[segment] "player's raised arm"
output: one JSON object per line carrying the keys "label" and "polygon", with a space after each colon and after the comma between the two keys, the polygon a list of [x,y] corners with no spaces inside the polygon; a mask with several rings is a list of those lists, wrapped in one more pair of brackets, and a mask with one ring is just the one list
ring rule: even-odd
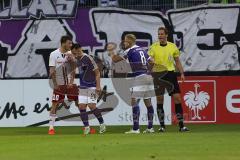
{"label": "player's raised arm", "polygon": [[125,60],[125,58],[119,55],[117,55],[116,51],[117,45],[114,43],[108,43],[107,46],[107,51],[109,54],[113,62],[116,63],[120,61]]}
{"label": "player's raised arm", "polygon": [[124,60],[125,60],[125,58],[119,55],[111,55],[111,57],[114,63]]}

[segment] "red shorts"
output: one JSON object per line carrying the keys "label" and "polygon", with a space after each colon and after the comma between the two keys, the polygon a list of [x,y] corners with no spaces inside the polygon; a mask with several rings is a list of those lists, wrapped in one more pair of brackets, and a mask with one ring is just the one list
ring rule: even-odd
{"label": "red shorts", "polygon": [[73,84],[71,87],[67,85],[59,85],[59,88],[58,89],[54,89],[52,98],[52,102],[58,102],[60,103],[64,101],[65,95],[67,96],[68,100],[73,101],[77,101],[78,99],[78,95],[79,93],[78,88],[76,84]]}

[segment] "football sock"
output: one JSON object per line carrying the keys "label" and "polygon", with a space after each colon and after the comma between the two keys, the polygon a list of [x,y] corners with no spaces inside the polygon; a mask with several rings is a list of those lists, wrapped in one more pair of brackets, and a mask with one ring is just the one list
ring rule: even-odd
{"label": "football sock", "polygon": [[157,113],[160,124],[160,126],[165,128],[165,121],[164,123],[165,115],[163,105],[164,104],[157,104]]}
{"label": "football sock", "polygon": [[93,113],[98,120],[100,124],[103,124],[104,122],[101,112],[98,108],[95,108],[93,111],[92,109]]}
{"label": "football sock", "polygon": [[133,130],[138,130],[139,128],[139,122],[140,110],[138,105],[132,107],[133,119]]}
{"label": "football sock", "polygon": [[88,117],[88,113],[87,115],[86,109],[80,109],[80,117],[85,127],[89,126]]}
{"label": "football sock", "polygon": [[181,103],[179,104],[175,104],[175,110],[177,118],[179,122],[179,126],[180,128],[184,127],[184,125],[183,120],[184,122],[183,115],[183,111]]}
{"label": "football sock", "polygon": [[151,107],[147,107],[147,111],[148,121],[148,129],[151,129],[153,127],[153,123],[154,111],[153,106],[149,106]]}
{"label": "football sock", "polygon": [[54,125],[56,117],[56,114],[50,114],[49,126],[49,130],[54,129]]}

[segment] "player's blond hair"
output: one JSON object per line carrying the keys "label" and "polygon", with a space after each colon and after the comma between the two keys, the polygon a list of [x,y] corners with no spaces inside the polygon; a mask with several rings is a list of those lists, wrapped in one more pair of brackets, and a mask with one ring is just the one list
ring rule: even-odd
{"label": "player's blond hair", "polygon": [[131,41],[133,43],[137,42],[136,41],[136,36],[133,34],[126,34],[125,37]]}

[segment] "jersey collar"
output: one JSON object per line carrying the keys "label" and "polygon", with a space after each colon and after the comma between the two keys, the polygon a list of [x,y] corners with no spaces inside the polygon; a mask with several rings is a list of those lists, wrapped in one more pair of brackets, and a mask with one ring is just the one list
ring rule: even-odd
{"label": "jersey collar", "polygon": [[136,45],[131,46],[133,47],[127,49],[127,50],[124,51],[124,54],[128,53],[131,49],[138,48],[140,46]]}

